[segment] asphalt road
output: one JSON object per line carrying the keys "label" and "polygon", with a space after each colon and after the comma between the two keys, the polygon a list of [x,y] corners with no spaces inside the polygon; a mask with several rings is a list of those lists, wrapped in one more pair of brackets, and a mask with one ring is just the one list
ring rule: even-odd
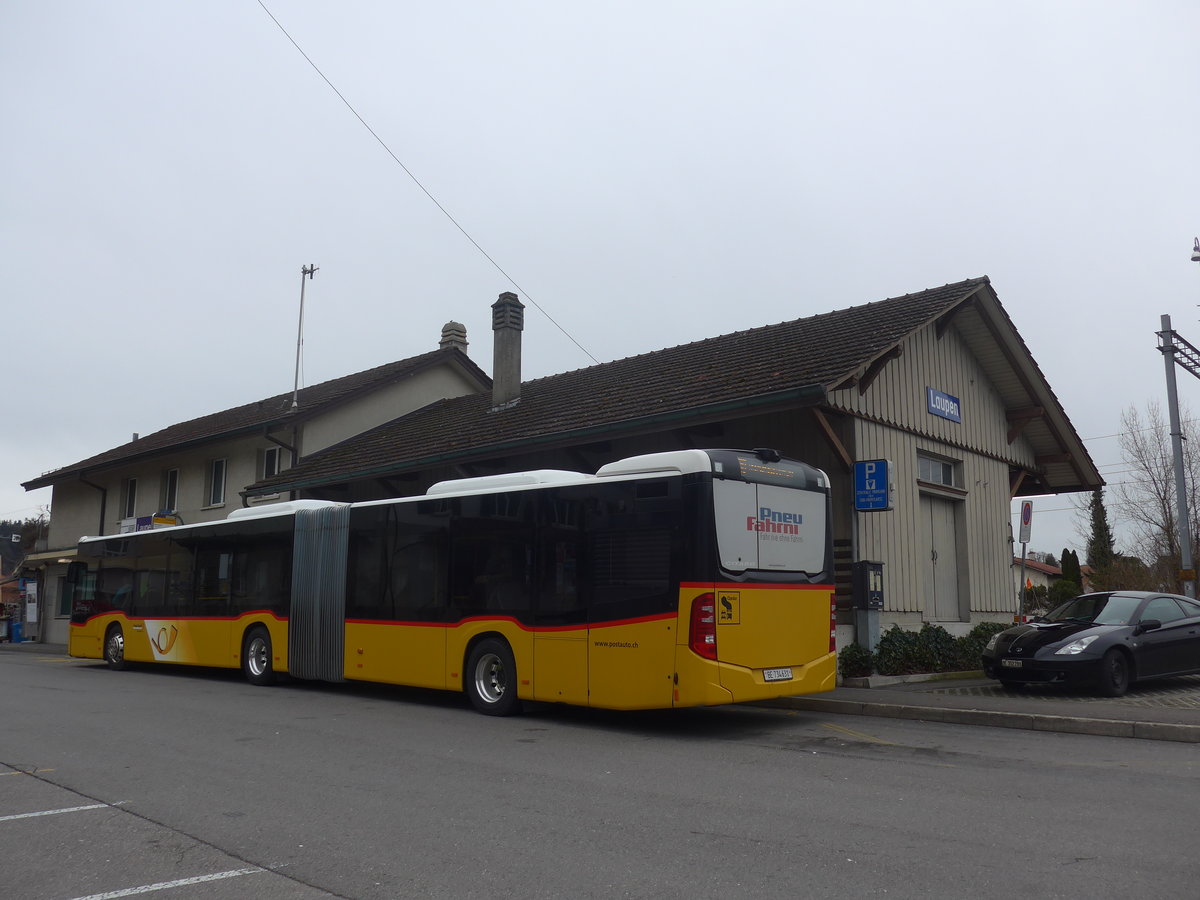
{"label": "asphalt road", "polygon": [[30,900],[139,896],[175,898],[628,897],[1195,897],[1195,837],[1200,820],[1200,756],[1192,745],[749,708],[625,714],[536,705],[521,717],[494,719],[474,714],[460,696],[373,687],[305,685],[253,688],[237,674],[158,668],[112,673],[99,664],[25,652],[0,652],[0,896]]}

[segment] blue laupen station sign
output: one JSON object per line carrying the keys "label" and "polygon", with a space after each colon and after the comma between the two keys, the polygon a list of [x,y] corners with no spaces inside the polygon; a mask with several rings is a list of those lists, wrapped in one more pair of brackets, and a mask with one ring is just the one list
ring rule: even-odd
{"label": "blue laupen station sign", "polygon": [[961,404],[959,398],[947,394],[927,386],[927,407],[929,413],[957,423],[961,423]]}
{"label": "blue laupen station sign", "polygon": [[855,507],[856,511],[885,511],[891,509],[891,462],[887,460],[869,460],[854,462]]}

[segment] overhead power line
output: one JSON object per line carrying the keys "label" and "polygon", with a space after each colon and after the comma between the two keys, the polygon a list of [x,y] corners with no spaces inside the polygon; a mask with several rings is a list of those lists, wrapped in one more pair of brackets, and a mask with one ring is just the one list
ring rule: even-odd
{"label": "overhead power line", "polygon": [[257,0],[260,6],[294,47],[362,125],[412,181],[442,213],[503,277],[580,350],[595,363],[599,365],[599,360],[592,354],[533,298],[515,280],[471,235],[422,183],[391,149],[387,144],[322,71],[261,0]]}

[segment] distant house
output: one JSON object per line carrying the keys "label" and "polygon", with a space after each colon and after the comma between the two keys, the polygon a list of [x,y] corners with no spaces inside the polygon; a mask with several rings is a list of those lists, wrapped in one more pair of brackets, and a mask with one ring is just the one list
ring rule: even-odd
{"label": "distant house", "polygon": [[[396,364],[387,376],[360,375],[316,387],[293,414],[287,394],[211,417],[168,429],[26,484],[55,486],[52,537],[61,548],[100,525],[109,533],[161,508],[170,466],[188,475],[194,499],[185,520],[223,515],[231,506],[303,498],[350,501],[418,494],[441,479],[547,467],[592,472],[606,462],[640,453],[696,447],[770,448],[825,468],[831,479],[838,565],[839,643],[856,639],[850,567],[856,559],[883,562],[884,623],[913,627],[932,621],[960,634],[982,619],[1009,619],[1014,609],[1010,499],[1016,496],[1093,490],[1103,483],[1086,449],[986,277],[889,299],[720,336],[531,381],[521,381],[523,308],[515,294],[504,293],[492,306],[495,369],[490,382],[462,353],[444,351]],[[855,513],[853,472],[856,461],[891,461],[891,510]],[[128,480],[151,484],[151,502],[128,505]],[[229,485],[223,504],[210,503],[219,458]],[[422,388],[410,374],[414,366],[440,386]],[[292,464],[262,465],[274,447]],[[345,410],[349,396],[362,399],[352,417]]]}
{"label": "distant house", "polygon": [[[1021,578],[1023,567],[1025,576],[1025,582],[1028,588],[1044,587],[1048,590],[1051,585],[1062,578],[1062,568],[1028,558],[1024,559],[1024,568],[1020,557],[1013,557],[1013,597],[1018,598],[1022,582]],[[1084,584],[1079,586],[1082,592],[1087,592],[1091,590],[1091,576],[1092,570],[1090,566],[1082,565],[1080,569]]]}
{"label": "distant house", "polygon": [[1021,576],[1024,571],[1026,589],[1043,587],[1048,590],[1051,584],[1061,579],[1062,571],[1060,567],[1051,565],[1029,558],[1023,560],[1015,556],[1013,560],[1014,597],[1018,595],[1021,587]]}
{"label": "distant house", "polygon": [[438,350],[301,389],[295,397],[292,391],[168,427],[24,483],[26,490],[53,487],[48,550],[26,561],[39,572],[46,613],[44,640],[65,642],[70,600],[62,594],[66,564],[74,554],[79,536],[120,533],[175,522],[194,523],[221,518],[245,504],[268,503],[280,498],[275,492],[259,492],[249,500],[242,495],[247,486],[281,474],[307,456],[441,399],[489,390],[492,380],[466,355],[465,329],[453,321],[444,328]]}

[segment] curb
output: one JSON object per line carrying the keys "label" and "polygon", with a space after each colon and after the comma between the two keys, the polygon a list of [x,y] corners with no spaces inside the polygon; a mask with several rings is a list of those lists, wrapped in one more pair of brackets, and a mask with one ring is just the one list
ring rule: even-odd
{"label": "curb", "polygon": [[839,686],[858,688],[881,688],[901,684],[978,679],[985,678],[982,670],[961,671],[890,676],[882,675],[875,675],[860,677],[853,677],[844,679]]}
{"label": "curb", "polygon": [[960,709],[811,698],[783,698],[764,705],[780,708],[814,711],[836,714],[870,716],[939,722],[950,724],[977,725],[1036,731],[1196,743],[1200,743],[1200,726],[1180,724],[1117,720],[971,709]]}

